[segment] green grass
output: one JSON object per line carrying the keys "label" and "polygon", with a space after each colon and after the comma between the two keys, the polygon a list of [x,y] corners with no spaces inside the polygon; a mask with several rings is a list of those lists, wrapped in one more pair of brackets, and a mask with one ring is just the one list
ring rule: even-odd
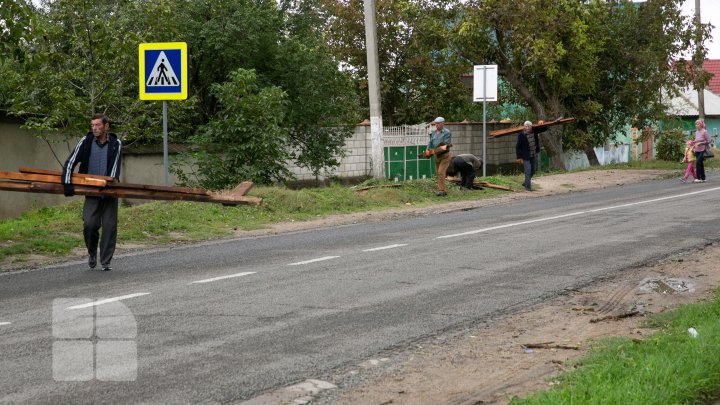
{"label": "green grass", "polygon": [[[573,364],[574,370],[561,375],[553,382],[554,388],[523,399],[513,398],[512,405],[549,404],[672,404],[707,403],[719,394],[720,376],[720,289],[712,301],[683,306],[674,310],[652,316],[643,325],[647,327],[658,328],[658,332],[642,341],[623,338],[610,338],[599,341],[587,355]],[[699,333],[697,338],[690,337],[688,327],[694,327]]]}
{"label": "green grass", "polygon": [[[468,192],[448,183],[448,197],[435,197],[436,186],[434,180],[427,180],[399,183],[371,180],[359,186],[375,186],[364,193],[360,193],[349,187],[336,185],[320,188],[294,190],[278,187],[254,187],[248,195],[263,197],[263,205],[256,207],[245,206],[225,207],[219,204],[159,201],[133,206],[121,206],[119,212],[118,243],[132,245],[154,245],[177,241],[198,241],[231,236],[235,230],[252,230],[262,228],[274,223],[286,221],[305,221],[329,215],[413,206],[423,206],[445,201],[456,201],[489,198],[506,192],[490,189]],[[0,261],[10,258],[14,261],[24,261],[29,255],[36,254],[57,257],[70,254],[73,249],[85,247],[82,236],[82,198],[76,198],[70,203],[58,206],[28,210],[19,217],[0,221]],[[487,177],[487,181],[520,189],[521,177]]]}

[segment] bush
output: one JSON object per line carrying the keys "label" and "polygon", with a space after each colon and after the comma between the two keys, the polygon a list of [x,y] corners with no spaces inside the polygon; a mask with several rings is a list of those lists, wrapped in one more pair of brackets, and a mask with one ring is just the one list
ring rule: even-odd
{"label": "bush", "polygon": [[671,129],[663,132],[660,136],[656,146],[656,158],[661,160],[670,161],[680,161],[684,154],[684,141],[685,135],[683,131],[679,129]]}

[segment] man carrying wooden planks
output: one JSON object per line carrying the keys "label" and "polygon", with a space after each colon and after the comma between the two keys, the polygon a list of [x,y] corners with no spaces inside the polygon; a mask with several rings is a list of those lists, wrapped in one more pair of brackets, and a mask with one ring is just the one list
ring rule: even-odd
{"label": "man carrying wooden planks", "polygon": [[[68,158],[63,167],[61,179],[65,196],[73,196],[72,173],[76,165],[80,164],[79,173],[107,176],[119,181],[121,160],[121,142],[114,133],[109,132],[109,119],[102,114],[94,114],[91,119],[91,132],[81,139]],[[100,261],[103,271],[113,270],[110,266],[116,245],[117,233],[118,199],[110,196],[86,196],[83,208],[83,230],[84,240],[89,254],[88,265],[91,269],[97,266],[98,243],[99,243]],[[102,226],[102,235],[98,233]]]}

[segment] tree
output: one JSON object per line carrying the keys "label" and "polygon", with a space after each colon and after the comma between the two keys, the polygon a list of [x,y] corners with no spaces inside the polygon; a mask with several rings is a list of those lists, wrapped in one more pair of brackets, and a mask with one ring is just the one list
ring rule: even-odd
{"label": "tree", "polygon": [[[217,190],[234,186],[245,180],[266,184],[275,181],[282,181],[291,176],[286,166],[286,160],[290,157],[285,147],[287,132],[281,125],[285,114],[287,103],[285,93],[278,87],[259,87],[255,72],[251,70],[240,69],[230,74],[229,80],[221,84],[212,84],[211,93],[217,98],[220,108],[216,117],[203,127],[191,138],[188,152],[181,155],[180,164],[175,164],[173,170],[185,185],[198,185],[205,188]],[[182,168],[183,164],[193,166],[192,173],[188,175]]]}
{"label": "tree", "polygon": [[253,69],[259,84],[277,86],[285,92],[287,103],[283,124],[289,135],[283,138],[292,158],[298,166],[308,168],[317,176],[327,168],[337,166],[344,151],[345,139],[351,134],[348,125],[359,121],[357,97],[347,74],[341,72],[326,49],[322,34],[324,18],[314,0],[256,1],[237,1],[203,0],[186,2],[181,19],[186,21],[185,39],[191,51],[191,82],[199,101],[204,123],[216,118],[218,101],[214,92],[208,91],[214,83],[222,83],[232,70],[239,68]]}
{"label": "tree", "polygon": [[[678,9],[679,0],[655,0],[635,7],[630,1],[621,0],[612,2],[563,0],[552,1],[540,0],[511,1],[501,0],[478,0],[464,6],[464,16],[450,37],[459,53],[471,60],[491,60],[498,64],[500,74],[517,92],[539,120],[571,115],[579,117],[579,127],[586,129],[585,139],[575,137],[569,142],[586,150],[603,140],[622,122],[631,116],[637,121],[657,114],[657,109],[645,107],[648,100],[659,96],[662,85],[669,83],[671,61],[686,44],[684,31],[688,31],[687,21],[682,18]],[[553,128],[542,138],[553,168],[564,168],[562,130]],[[624,52],[637,52],[645,58],[635,65],[627,66]],[[589,139],[587,133],[594,127],[606,128],[602,136]],[[643,93],[639,100],[629,100],[631,93]],[[616,97],[622,97],[622,106],[618,107]]]}
{"label": "tree", "polygon": [[[253,69],[257,86],[264,89],[281,86],[286,95],[283,126],[286,133],[281,138],[299,165],[311,168],[316,175],[329,166],[338,165],[337,157],[342,155],[347,129],[339,125],[357,122],[357,101],[348,75],[339,71],[320,36],[314,35],[322,30],[322,20],[304,13],[317,8],[312,0],[284,1],[282,10],[275,0],[169,0],[158,2],[135,0],[110,1],[57,0],[46,1],[38,11],[21,1],[1,9],[0,19],[3,41],[0,56],[0,89],[13,89],[12,93],[0,95],[0,104],[11,113],[24,118],[26,127],[40,133],[57,132],[73,139],[87,130],[87,119],[94,112],[105,112],[125,141],[150,143],[159,141],[161,120],[159,102],[139,101],[137,90],[138,43],[186,41],[189,49],[189,100],[170,103],[169,125],[171,141],[187,142],[193,140],[196,129],[210,124],[231,107],[227,103],[221,106],[213,87],[224,82],[238,69]],[[256,103],[265,100],[251,97]],[[287,177],[278,171],[278,178]]]}
{"label": "tree", "polygon": [[146,15],[158,16],[170,10],[148,3],[143,10],[135,1],[90,2],[75,0],[59,0],[45,3],[42,9],[34,10],[23,28],[24,39],[17,45],[15,63],[0,67],[0,75],[8,78],[10,70],[14,74],[12,95],[2,101],[11,113],[25,118],[25,127],[36,131],[42,137],[48,133],[60,133],[68,139],[77,138],[88,130],[89,117],[95,113],[104,113],[112,119],[114,129],[124,138],[137,139],[152,139],[158,135],[157,127],[145,124],[153,121],[157,122],[160,112],[149,103],[139,102],[137,94],[137,72],[132,67],[137,66],[137,44],[152,34],[142,28],[147,22]]}
{"label": "tree", "polygon": [[[455,17],[449,1],[415,0],[377,0],[376,4],[377,14],[378,45],[381,87],[381,101],[383,121],[387,125],[414,124],[420,121],[428,121],[441,114],[450,119],[463,120],[462,114],[472,105],[469,91],[462,86],[461,75],[472,70],[468,61],[460,58],[448,45],[445,35]],[[363,100],[367,100],[367,69],[363,7],[363,0],[322,0],[329,16],[328,40],[335,56],[354,77]]]}

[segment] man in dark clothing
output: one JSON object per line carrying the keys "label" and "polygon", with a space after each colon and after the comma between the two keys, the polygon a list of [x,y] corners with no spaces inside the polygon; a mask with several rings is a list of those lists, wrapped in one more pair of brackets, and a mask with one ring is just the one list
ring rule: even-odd
{"label": "man in dark clothing", "polygon": [[546,131],[548,126],[541,126],[533,128],[531,121],[525,121],[523,129],[519,132],[516,144],[516,163],[523,165],[525,179],[523,185],[527,191],[532,191],[531,184],[531,179],[537,170],[537,160],[540,150],[540,144],[538,134]]}
{"label": "man in dark clothing", "polygon": [[[79,173],[96,175],[109,176],[119,181],[121,161],[121,142],[114,133],[109,132],[109,120],[102,114],[96,114],[91,119],[91,132],[81,139],[64,164],[61,179],[65,196],[73,196],[72,173],[76,165],[80,164]],[[116,245],[118,204],[117,198],[107,196],[101,197],[86,196],[83,208],[83,233],[85,242],[89,255],[88,264],[90,268],[96,268],[97,262],[98,241],[100,250],[100,261],[103,271],[113,270],[110,265]],[[102,234],[100,239],[99,230],[102,226]]]}
{"label": "man in dark clothing", "polygon": [[460,173],[461,177],[461,187],[469,189],[473,189],[473,181],[476,175],[476,173],[482,166],[482,160],[471,154],[461,154],[453,157],[451,162],[447,169],[446,174],[450,176],[454,176]]}

